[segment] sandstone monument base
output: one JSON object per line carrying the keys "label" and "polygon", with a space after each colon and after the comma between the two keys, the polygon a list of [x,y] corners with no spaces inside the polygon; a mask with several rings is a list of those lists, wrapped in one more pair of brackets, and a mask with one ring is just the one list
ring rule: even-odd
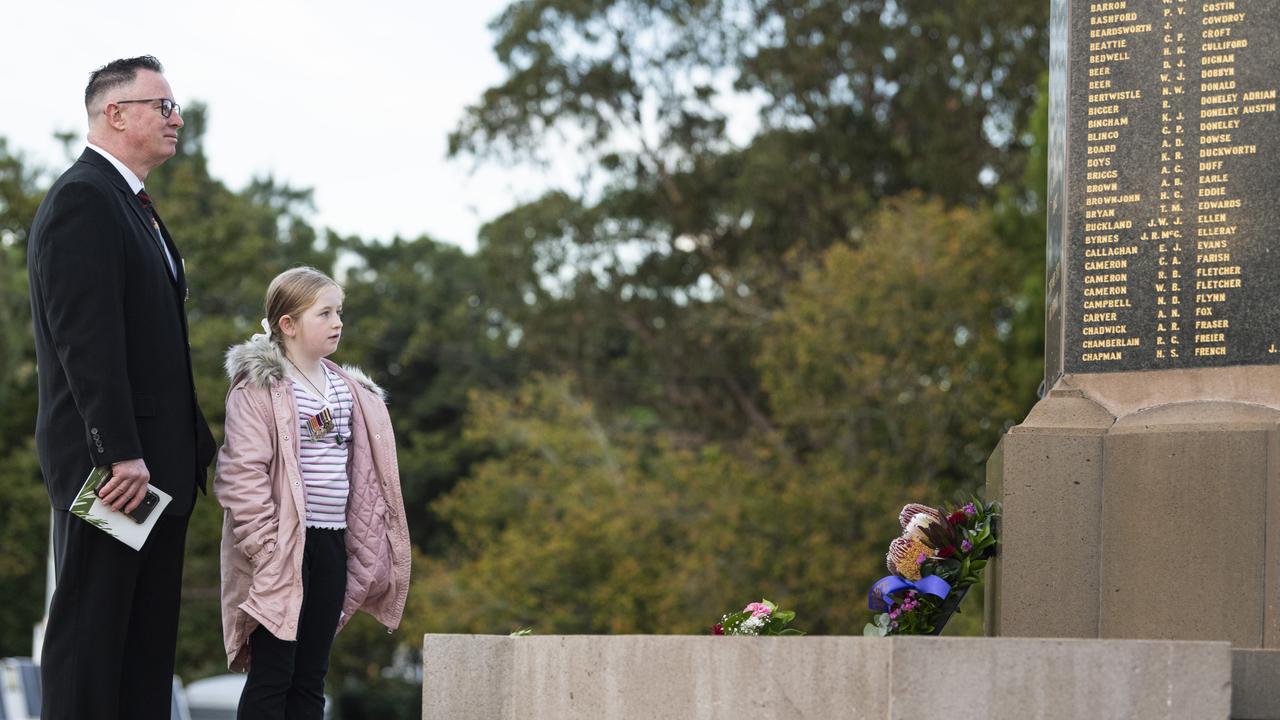
{"label": "sandstone monument base", "polygon": [[1235,689],[1233,717],[1280,720],[1280,605],[1280,409],[1255,399],[1280,397],[1280,369],[1252,367],[1063,377],[1022,423],[1007,433],[988,463],[988,498],[1004,505],[1000,555],[990,567],[986,587],[987,634],[1003,637],[1217,640],[1232,643]]}
{"label": "sandstone monument base", "polygon": [[425,636],[423,720],[837,720],[888,720],[944,717],[956,720],[1065,720],[1085,717],[1091,720],[1225,720],[1229,717],[1231,659],[1228,644],[1209,642],[948,638],[605,636]]}

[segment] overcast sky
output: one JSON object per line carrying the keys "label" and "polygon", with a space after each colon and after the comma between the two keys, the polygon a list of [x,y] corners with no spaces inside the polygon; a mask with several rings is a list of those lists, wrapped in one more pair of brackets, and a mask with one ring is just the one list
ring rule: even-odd
{"label": "overcast sky", "polygon": [[179,104],[201,101],[210,106],[205,146],[213,175],[238,191],[253,177],[267,175],[315,191],[316,225],[368,238],[413,237],[423,233],[473,250],[478,226],[523,200],[531,199],[552,182],[532,170],[486,166],[475,172],[471,161],[445,158],[447,137],[465,108],[502,77],[487,24],[507,5],[506,0],[367,0],[360,2],[281,0],[223,0],[198,4],[144,0],[116,3],[82,0],[4,3],[5,41],[0,48],[0,136],[34,163],[60,171],[67,161],[52,133],[73,130],[83,141],[85,124],[82,96],[89,72],[112,59],[150,53],[160,58]]}

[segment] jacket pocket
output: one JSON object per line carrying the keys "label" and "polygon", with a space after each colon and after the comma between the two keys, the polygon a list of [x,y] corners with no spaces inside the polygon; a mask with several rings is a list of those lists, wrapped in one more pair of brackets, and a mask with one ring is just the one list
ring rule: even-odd
{"label": "jacket pocket", "polygon": [[145,394],[134,394],[132,398],[135,417],[155,417],[157,410],[154,396]]}
{"label": "jacket pocket", "polygon": [[267,540],[258,551],[252,556],[248,558],[250,565],[256,572],[266,563],[271,559],[274,554],[276,544],[274,540]]}
{"label": "jacket pocket", "polygon": [[282,607],[283,599],[291,582],[289,575],[289,552],[271,541],[264,549],[254,556],[250,561],[252,568],[249,594],[264,611],[276,612]]}

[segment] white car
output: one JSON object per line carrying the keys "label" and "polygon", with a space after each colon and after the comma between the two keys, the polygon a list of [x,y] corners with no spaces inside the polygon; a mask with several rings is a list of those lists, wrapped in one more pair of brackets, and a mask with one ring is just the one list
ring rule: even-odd
{"label": "white car", "polygon": [[40,680],[39,669],[30,658],[11,657],[0,659],[0,720],[39,720],[41,703]]}

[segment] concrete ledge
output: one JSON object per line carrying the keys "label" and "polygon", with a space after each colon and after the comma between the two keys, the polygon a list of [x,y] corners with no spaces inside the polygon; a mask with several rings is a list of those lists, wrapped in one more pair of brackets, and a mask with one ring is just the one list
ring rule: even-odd
{"label": "concrete ledge", "polygon": [[1260,649],[1232,649],[1232,678],[1233,684],[1231,718],[1235,720],[1280,720],[1280,689],[1277,685],[1277,680],[1280,676],[1280,651]]}
{"label": "concrete ledge", "polygon": [[945,716],[949,720],[1053,720],[1075,718],[1130,720],[1227,720],[1231,704],[1232,654],[1226,642],[1004,638],[872,638],[850,637],[761,638],[682,636],[425,636],[423,720],[707,720],[910,719]]}

